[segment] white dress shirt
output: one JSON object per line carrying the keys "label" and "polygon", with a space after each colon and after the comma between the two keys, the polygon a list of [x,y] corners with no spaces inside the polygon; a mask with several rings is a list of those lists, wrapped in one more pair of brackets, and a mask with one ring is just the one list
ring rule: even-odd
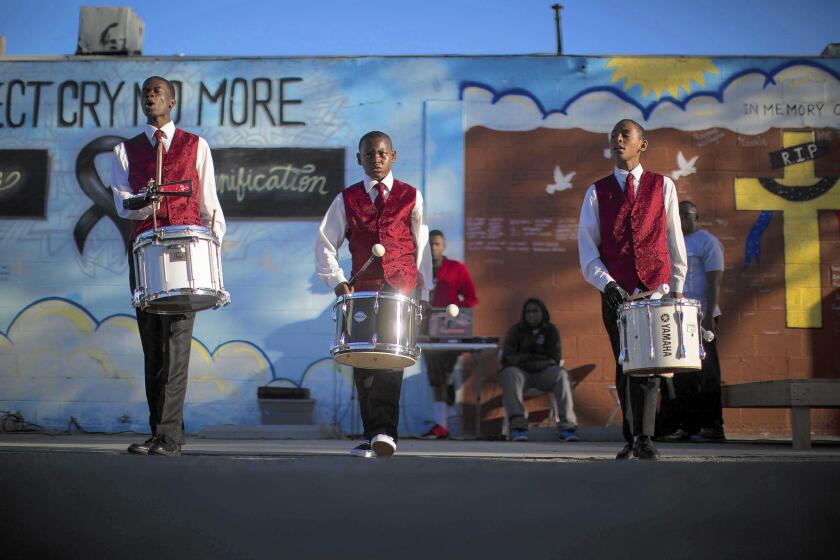
{"label": "white dress shirt", "polygon": [[[205,227],[210,227],[215,215],[215,220],[212,227],[220,243],[226,230],[225,218],[217,196],[213,162],[209,147],[205,139],[199,137],[196,162],[196,169],[201,185],[199,202],[200,210],[200,218]],[[128,178],[128,168],[129,164],[124,143],[119,143],[113,151],[111,187],[117,212],[123,218],[133,220],[144,220],[152,215],[152,204],[137,210],[128,210],[123,208],[123,200],[129,198],[133,194]],[[170,145],[175,132],[175,124],[171,121],[161,127],[165,151],[169,151]],[[157,129],[148,123],[143,130],[152,146],[156,145],[155,133]]]}
{"label": "white dress shirt", "polygon": [[[338,262],[337,252],[346,237],[347,223],[343,194],[339,192],[327,211],[319,227],[315,246],[316,273],[320,279],[332,288],[347,280]],[[421,300],[428,301],[430,288],[432,284],[432,262],[428,238],[428,226],[424,223],[423,210],[423,198],[420,191],[416,189],[416,198],[411,217],[411,231],[417,248],[416,263],[418,272],[417,283]],[[364,187],[371,201],[375,201],[378,191],[374,187],[377,181],[364,174]],[[389,173],[382,181],[386,198],[390,194],[394,181],[393,175]]]}
{"label": "white dress shirt", "polygon": [[[596,188],[594,184],[587,189],[582,205],[579,223],[578,238],[580,266],[585,280],[602,292],[609,282],[614,280],[607,271],[607,267],[601,259],[599,247],[601,242],[598,204]],[[672,292],[682,292],[687,270],[687,255],[680,222],[676,189],[672,180],[664,176],[664,204],[666,216],[667,243],[671,261],[671,278],[670,287]],[[634,177],[635,195],[638,191],[643,169],[641,165],[637,165],[632,171],[626,171],[615,167],[614,175],[623,191],[628,173],[632,173]]]}

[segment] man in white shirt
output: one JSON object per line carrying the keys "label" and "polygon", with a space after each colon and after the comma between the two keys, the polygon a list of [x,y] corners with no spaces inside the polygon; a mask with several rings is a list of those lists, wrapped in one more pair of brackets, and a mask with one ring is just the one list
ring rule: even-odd
{"label": "man in white shirt", "polygon": [[[170,116],[176,103],[174,87],[166,78],[152,76],[142,84],[143,111],[147,118],[147,125],[141,133],[115,147],[110,184],[118,214],[123,218],[133,220],[130,241],[153,227],[152,210],[154,206],[158,226],[181,225],[210,225],[221,243],[225,230],[225,221],[217,196],[212,158],[206,140],[176,128]],[[128,451],[134,454],[171,456],[180,455],[184,440],[183,411],[195,312],[176,315],[159,315],[136,309],[136,315],[144,353],[145,386],[150,416],[151,439],[129,446]],[[159,143],[164,147],[163,182],[187,179],[192,180],[193,192],[189,197],[157,197],[145,190],[148,180],[156,175],[156,157]],[[128,247],[131,291],[135,289],[134,261],[130,243]]]}
{"label": "man in white shirt", "polygon": [[[677,441],[688,440],[706,442],[725,440],[723,424],[720,382],[721,378],[719,359],[716,347],[717,336],[712,341],[703,343],[706,354],[701,372],[680,374],[674,378],[675,399],[663,401],[660,413],[662,417],[670,420],[671,425],[663,441]],[[678,205],[688,258],[688,268],[684,291],[685,297],[700,301],[703,315],[702,327],[717,335],[720,315],[719,297],[724,268],[724,253],[722,244],[715,236],[697,226],[699,215],[696,205],[690,201],[683,201]]]}
{"label": "man in white shirt", "polygon": [[[397,156],[390,137],[381,131],[370,131],[360,139],[357,161],[364,171],[363,180],[347,188],[335,198],[319,227],[315,248],[316,274],[340,296],[352,293],[354,287],[362,291],[391,291],[409,295],[419,292],[420,299],[427,309],[432,275],[431,257],[428,244],[428,230],[423,217],[423,198],[419,190],[392,177],[391,167]],[[353,372],[364,430],[365,441],[351,451],[351,455],[366,458],[392,456],[396,449],[400,391],[403,377],[403,369],[366,369],[354,367]],[[347,238],[352,259],[352,274],[359,272],[370,255],[373,244],[380,243],[385,247],[385,254],[359,275],[354,286],[350,286],[338,263],[337,251]]]}
{"label": "man in white shirt", "polygon": [[602,292],[602,316],[616,361],[616,384],[624,415],[623,432],[627,445],[617,454],[616,459],[628,459],[632,456],[644,459],[658,459],[659,455],[652,441],[655,424],[656,403],[660,380],[656,376],[644,378],[625,376],[618,360],[619,336],[617,325],[617,308],[631,292],[657,289],[663,283],[669,284],[673,295],[678,298],[682,296],[686,270],[686,253],[678,215],[676,190],[672,179],[642,169],[640,162],[641,154],[648,148],[648,142],[644,128],[633,120],[623,119],[616,124],[611,133],[610,144],[616,166],[613,173],[591,185],[584,196],[579,225],[579,254],[581,271],[588,282]]}

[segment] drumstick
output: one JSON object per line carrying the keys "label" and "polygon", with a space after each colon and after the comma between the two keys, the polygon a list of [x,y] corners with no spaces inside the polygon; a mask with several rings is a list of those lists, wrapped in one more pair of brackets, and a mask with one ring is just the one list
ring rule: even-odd
{"label": "drumstick", "polygon": [[385,253],[385,249],[383,245],[379,244],[374,244],[372,248],[372,254],[360,269],[349,279],[347,283],[348,287],[352,287],[360,275],[370,266],[374,259],[378,257],[381,258]]}
{"label": "drumstick", "polygon": [[670,286],[667,284],[661,284],[658,289],[646,291],[631,295],[628,300],[630,301],[636,300],[656,294],[664,295],[670,293]]}
{"label": "drumstick", "polygon": [[453,318],[457,317],[459,314],[460,310],[458,306],[454,304],[450,304],[446,306],[446,311],[449,316]]}

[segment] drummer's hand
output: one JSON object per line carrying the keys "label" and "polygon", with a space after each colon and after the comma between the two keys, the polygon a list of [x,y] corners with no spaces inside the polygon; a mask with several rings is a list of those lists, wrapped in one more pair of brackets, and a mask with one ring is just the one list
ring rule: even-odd
{"label": "drummer's hand", "polygon": [[123,208],[129,210],[139,210],[147,206],[153,202],[157,202],[157,196],[153,197],[146,193],[142,193],[123,200]]}
{"label": "drummer's hand", "polygon": [[672,292],[675,299],[682,299],[683,297],[683,292]]}
{"label": "drummer's hand", "polygon": [[628,293],[614,281],[610,281],[604,288],[604,294],[609,305],[615,309],[616,309],[629,298]]}
{"label": "drummer's hand", "polygon": [[346,282],[342,282],[335,287],[334,292],[337,296],[348,295],[353,292],[353,288]]}

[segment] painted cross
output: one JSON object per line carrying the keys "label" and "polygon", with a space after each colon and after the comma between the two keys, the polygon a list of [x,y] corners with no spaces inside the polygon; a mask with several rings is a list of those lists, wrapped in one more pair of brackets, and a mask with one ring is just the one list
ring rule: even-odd
{"label": "painted cross", "polygon": [[[820,328],[822,324],[821,303],[820,252],[818,214],[819,210],[840,210],[840,179],[831,177],[816,177],[813,160],[806,160],[785,167],[783,179],[761,178],[735,178],[735,205],[738,210],[782,211],[785,255],[786,326],[790,328]],[[814,132],[783,132],[783,148],[814,142]]]}

